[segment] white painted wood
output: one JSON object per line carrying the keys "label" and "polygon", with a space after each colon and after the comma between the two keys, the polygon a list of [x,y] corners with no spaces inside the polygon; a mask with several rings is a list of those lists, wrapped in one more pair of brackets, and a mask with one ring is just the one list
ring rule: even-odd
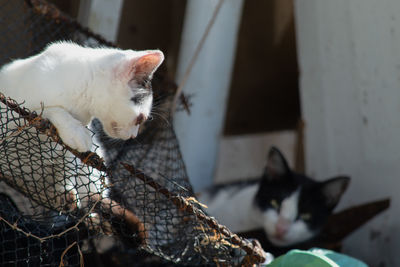
{"label": "white painted wood", "polygon": [[[192,99],[193,104],[190,117],[184,112],[177,112],[174,119],[174,123],[190,179],[195,189],[199,190],[213,182],[219,139],[221,135],[225,110],[235,51],[238,28],[241,16],[243,0],[225,0],[213,27],[212,28],[184,89],[185,94],[194,95]],[[217,0],[189,0],[187,4],[177,72],[177,81],[180,82],[198,43],[207,25],[218,2]]]}
{"label": "white painted wood", "polygon": [[343,251],[361,259],[373,266],[400,266],[400,259],[397,254],[400,249],[400,233],[397,229],[400,223],[400,91],[400,0],[342,0],[332,1],[310,0],[295,0],[297,28],[302,113],[305,120],[306,165],[308,173],[321,177],[339,174],[349,174],[353,178],[350,187],[344,198],[340,207],[363,203],[385,197],[391,197],[392,203],[390,210],[369,223],[346,240]]}
{"label": "white painted wood", "polygon": [[123,4],[123,0],[80,0],[80,6],[78,16],[78,21],[83,25],[90,28],[94,32],[102,35],[105,39],[110,41],[115,42],[117,38],[120,19]]}
{"label": "white painted wood", "polygon": [[280,131],[268,133],[231,136],[223,137],[220,142],[215,179],[215,183],[223,183],[245,179],[260,177],[264,171],[266,164],[268,152],[271,146],[276,146],[283,153],[289,164],[292,168],[294,164],[297,136],[295,131]]}

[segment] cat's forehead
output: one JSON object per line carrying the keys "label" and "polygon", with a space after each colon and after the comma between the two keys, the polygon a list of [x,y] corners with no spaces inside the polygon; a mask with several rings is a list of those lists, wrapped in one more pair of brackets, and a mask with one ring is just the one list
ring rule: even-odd
{"label": "cat's forehead", "polygon": [[298,209],[298,204],[300,191],[300,187],[298,190],[294,191],[283,199],[281,205],[281,210],[280,212],[283,217],[288,218],[294,219],[294,216],[297,215]]}
{"label": "cat's forehead", "polygon": [[297,190],[300,184],[297,178],[295,180],[292,174],[287,174],[289,175],[282,176],[278,179],[264,179],[262,180],[263,190],[264,190],[271,193],[271,194],[278,193],[282,192],[286,194]]}
{"label": "cat's forehead", "polygon": [[301,174],[296,173],[292,172],[285,176],[278,179],[264,181],[262,190],[265,196],[267,197],[273,198],[279,201],[283,201],[285,199],[290,197],[297,192],[300,198],[307,198],[307,195],[310,194],[312,195],[314,190],[318,183],[310,178]]}

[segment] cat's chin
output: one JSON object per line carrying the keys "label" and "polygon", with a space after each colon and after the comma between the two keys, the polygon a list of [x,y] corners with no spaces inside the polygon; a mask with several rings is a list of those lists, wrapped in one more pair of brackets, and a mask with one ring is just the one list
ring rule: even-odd
{"label": "cat's chin", "polygon": [[268,236],[269,241],[275,246],[280,247],[285,247],[293,245],[301,242],[302,241],[296,242],[295,242],[292,240],[288,240],[283,237],[280,238],[272,236]]}
{"label": "cat's chin", "polygon": [[268,236],[267,237],[271,244],[277,247],[287,247],[296,245],[301,244],[310,240],[314,237],[313,236],[305,237],[304,237],[301,239],[294,239],[282,237]]}
{"label": "cat's chin", "polygon": [[113,139],[127,140],[136,138],[138,134],[140,126],[138,125],[126,130],[121,130],[117,132],[115,131],[108,131],[110,130],[105,128],[104,130],[107,135]]}

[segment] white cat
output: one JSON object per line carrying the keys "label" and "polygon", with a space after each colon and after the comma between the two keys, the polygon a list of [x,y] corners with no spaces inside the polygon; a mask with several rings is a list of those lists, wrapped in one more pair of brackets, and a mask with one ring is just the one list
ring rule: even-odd
{"label": "white cat", "polygon": [[[151,91],[146,88],[147,82],[164,59],[162,52],[158,50],[142,51],[123,50],[107,48],[87,48],[68,42],[51,43],[42,53],[26,59],[17,60],[3,67],[0,72],[0,82],[1,92],[19,102],[25,101],[24,106],[32,110],[40,111],[42,102],[44,106],[43,117],[47,118],[55,125],[62,140],[72,148],[82,152],[90,150],[92,143],[90,134],[85,126],[96,116],[102,123],[108,135],[115,138],[126,139],[136,136],[140,123],[146,119],[151,111],[152,98]],[[138,94],[147,94],[140,104],[135,103],[134,98]]]}
{"label": "white cat", "polygon": [[[56,128],[63,142],[71,148],[81,152],[89,151],[92,146],[91,133],[85,126],[95,117],[101,121],[107,134],[114,138],[127,139],[136,137],[140,124],[146,120],[150,113],[153,99],[150,81],[153,75],[164,59],[163,53],[158,50],[141,51],[125,50],[110,48],[93,48],[83,47],[71,42],[58,42],[48,45],[43,52],[28,58],[16,60],[4,66],[0,71],[0,92],[20,103],[24,102],[23,106],[39,113],[43,110],[42,116],[50,120]],[[73,181],[64,181],[61,173],[53,171],[57,164],[57,159],[52,158],[47,164],[51,165],[48,171],[54,176],[60,175],[60,177],[23,177],[24,180],[33,183],[40,180],[44,190],[48,190],[45,184],[52,185],[50,179],[55,179],[56,186],[55,191],[65,192],[73,189],[76,184],[88,184],[87,178],[78,177]],[[85,188],[80,193],[92,190]],[[3,123],[6,118],[1,118]]]}

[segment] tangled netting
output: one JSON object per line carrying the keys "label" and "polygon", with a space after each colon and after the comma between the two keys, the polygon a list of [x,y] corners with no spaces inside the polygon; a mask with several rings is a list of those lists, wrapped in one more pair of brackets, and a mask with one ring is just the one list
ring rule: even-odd
{"label": "tangled netting", "polygon": [[[255,242],[251,243],[236,236],[207,215],[195,198],[189,182],[168,112],[147,122],[137,138],[129,141],[110,140],[103,132],[101,122],[93,120],[91,127],[96,145],[91,152],[79,153],[65,146],[57,135],[57,130],[38,114],[23,108],[23,103],[18,103],[0,94],[0,266],[11,266],[120,266],[124,265],[149,266],[152,260],[155,266],[171,263],[186,265],[222,265],[251,264],[263,261],[263,253]],[[1,43],[0,64],[7,63],[10,59],[26,57],[39,52],[51,41],[66,39],[87,45],[112,45],[75,22],[44,1],[6,1],[0,0],[0,19]],[[168,107],[174,87],[159,74],[154,81],[154,91],[159,107]],[[96,154],[98,144],[101,148],[105,161]],[[108,256],[106,264],[103,255]]]}

